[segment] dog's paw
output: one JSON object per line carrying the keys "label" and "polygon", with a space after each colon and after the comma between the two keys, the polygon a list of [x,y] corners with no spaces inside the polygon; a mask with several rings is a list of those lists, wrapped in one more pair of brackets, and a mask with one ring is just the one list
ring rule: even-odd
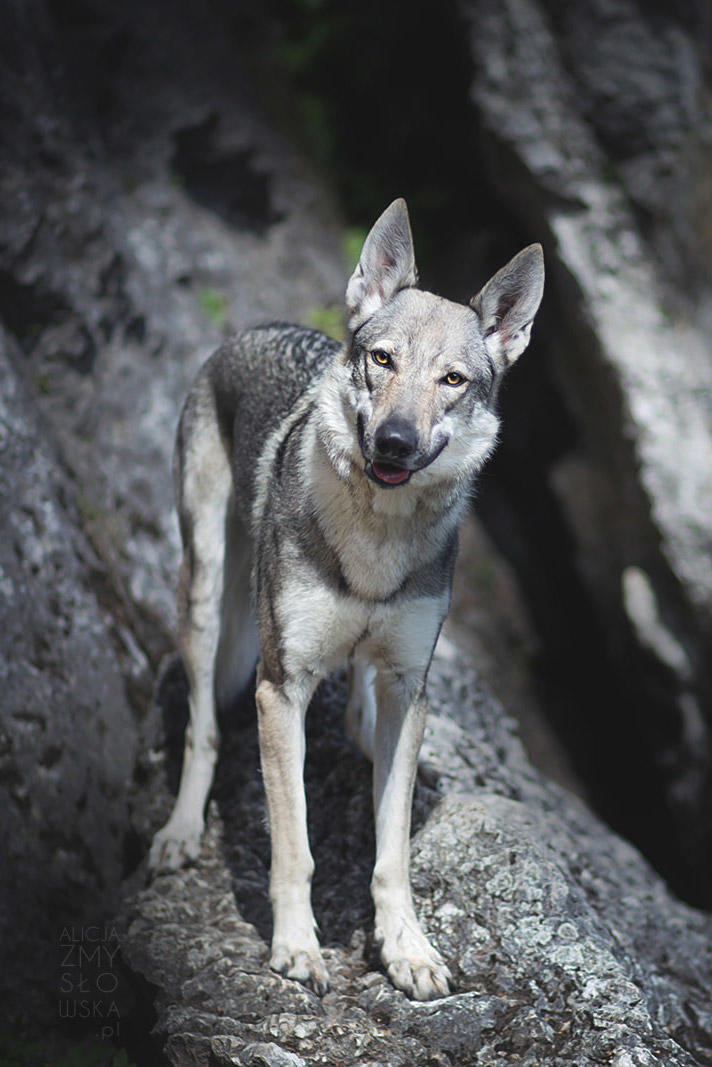
{"label": "dog's paw", "polygon": [[273,943],[270,964],[272,969],[286,977],[300,981],[322,997],[329,989],[329,977],[317,942],[299,947],[288,946],[284,943]]}
{"label": "dog's paw", "polygon": [[439,952],[432,946],[421,930],[414,915],[405,914],[391,920],[388,924],[377,925],[375,935],[376,941],[380,946],[381,959],[394,986],[416,1000],[425,1001],[447,996],[450,991],[451,974]]}
{"label": "dog's paw", "polygon": [[168,822],[154,837],[148,857],[148,868],[153,872],[175,870],[197,859],[200,853],[203,823],[189,823],[171,818]]}

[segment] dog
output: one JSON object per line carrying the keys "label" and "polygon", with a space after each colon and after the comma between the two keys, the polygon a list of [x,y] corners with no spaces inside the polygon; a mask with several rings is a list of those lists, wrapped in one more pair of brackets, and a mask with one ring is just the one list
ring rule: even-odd
{"label": "dog", "polygon": [[177,503],[184,550],[178,600],[180,646],[190,686],[190,714],[179,793],[169,821],[153,838],[149,867],[174,869],[198,856],[218,746],[216,710],[245,688],[258,659],[256,697],[260,751],[271,839],[270,895],[274,919],[270,966],[324,993],[329,980],[319,947],[310,899],[313,862],[309,848],[303,775],[306,711],[317,684],[341,661],[351,663],[346,727],[373,763],[376,855],[371,884],[375,913],[375,939],[393,985],[419,1001],[447,995],[452,975],[421,930],[413,906],[409,876],[409,843],[412,794],[426,715],[426,679],[436,642],[449,607],[459,523],[476,475],[495,446],[499,424],[495,404],[501,378],[526,347],[544,287],[542,246],[533,243],[518,254],[465,306],[419,289],[406,201],[397,199],[370,230],[346,290],[347,340],[342,345],[305,326],[274,324],[246,330],[222,346],[203,367],[181,413],[175,455]]}

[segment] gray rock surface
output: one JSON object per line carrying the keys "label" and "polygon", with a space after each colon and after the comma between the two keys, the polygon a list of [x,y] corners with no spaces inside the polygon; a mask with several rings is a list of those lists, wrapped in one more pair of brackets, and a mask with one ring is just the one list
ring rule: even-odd
{"label": "gray rock surface", "polygon": [[259,115],[228,40],[202,12],[172,19],[161,4],[55,6],[35,1],[6,5],[0,14],[0,144],[1,498],[0,603],[3,870],[0,903],[2,1015],[10,1019],[17,1013],[58,1025],[60,934],[66,921],[80,931],[109,917],[117,906],[123,876],[138,863],[154,799],[141,792],[142,760],[159,724],[145,715],[154,670],[171,641],[178,538],[172,503],[171,456],[179,407],[202,360],[237,326],[278,317],[303,320],[344,293],[339,223],[325,191],[300,157]]}
{"label": "gray rock surface", "polygon": [[122,633],[99,604],[94,590],[103,584],[102,567],[72,519],[68,481],[58,463],[46,429],[13,371],[8,358],[13,341],[0,331],[0,839],[2,843],[0,873],[0,1000],[4,1019],[22,1011],[51,1017],[48,1003],[55,1010],[59,987],[54,965],[59,959],[62,926],[100,921],[116,907],[131,839],[129,793],[138,747],[138,726],[127,700],[115,650]]}
{"label": "gray rock surface", "polygon": [[[323,1000],[269,972],[268,844],[251,702],[222,723],[225,738],[205,848],[197,866],[142,887],[122,882],[167,816],[177,782],[186,702],[181,671],[168,661],[145,708],[171,629],[177,536],[171,506],[170,455],[178,408],[199,363],[233,327],[276,317],[304,321],[343,299],[339,220],[323,183],[258,111],[254,85],[234,45],[250,53],[250,18],[220,1],[205,11],[143,0],[118,5],[11,0],[0,13],[0,141],[0,639],[2,671],[0,774],[2,1007],[42,1015],[58,984],[52,954],[59,924],[107,917],[123,891],[126,959],[145,1007],[155,998],[157,1040],[171,1063],[588,1064],[706,1063],[712,1053],[710,919],[677,903],[636,852],[529,767],[510,721],[445,645],[433,670],[433,713],[417,791],[414,881],[423,920],[450,960],[458,985],[453,996],[432,1005],[412,1005],[386,982],[371,944],[368,881],[374,854],[368,765],[341,735],[342,681],[326,685],[310,715],[307,778],[316,869],[314,898],[334,987]],[[472,94],[493,164],[491,188],[525,218],[532,240],[549,236],[551,365],[580,428],[576,449],[552,471],[551,483],[577,541],[577,565],[616,649],[649,655],[665,674],[666,721],[649,720],[663,738],[658,757],[687,857],[709,871],[709,724],[703,704],[711,598],[709,483],[709,362],[701,329],[709,249],[702,235],[709,115],[699,48],[658,3],[655,27],[626,0],[596,4],[463,3],[476,60]],[[687,278],[697,302],[667,298]],[[682,196],[688,158],[694,162],[694,195]]]}
{"label": "gray rock surface", "polygon": [[178,545],[170,473],[174,434],[180,407],[196,371],[228,331],[276,318],[302,321],[328,304],[342,304],[345,275],[338,219],[327,192],[296,151],[260,115],[228,33],[199,11],[168,17],[162,2],[121,4],[121,10],[88,5],[81,19],[63,18],[38,0],[8,8],[4,17],[2,89],[13,104],[0,121],[0,142],[7,146],[7,164],[0,172],[0,312],[22,348],[22,367],[41,409],[54,426],[66,464],[81,487],[79,501],[84,521],[117,586],[143,651],[155,663],[168,646]]}
{"label": "gray rock surface", "polygon": [[696,898],[708,901],[712,780],[712,682],[707,661],[712,633],[712,377],[709,343],[711,313],[709,211],[706,195],[712,146],[712,101],[706,60],[711,28],[699,5],[659,4],[653,10],[625,0],[561,4],[548,0],[461,3],[475,65],[471,97],[486,137],[493,180],[528,232],[546,243],[548,305],[541,328],[550,373],[564,396],[576,429],[575,445],[548,470],[548,481],[573,544],[574,568],[605,634],[606,654],[623,685],[639,690],[628,700],[631,736],[647,725],[650,765],[679,838],[679,862],[688,868],[688,893],[697,876]]}
{"label": "gray rock surface", "polygon": [[[369,868],[373,860],[369,766],[340,731],[345,688],[339,679],[322,688],[310,713],[306,779],[310,805],[310,832],[316,867],[313,899],[333,985],[324,999],[268,971],[268,854],[253,714],[248,701],[223,728],[226,735],[207,837],[199,863],[189,870],[163,875],[136,893],[123,914],[123,950],[130,966],[156,988],[156,1033],[170,1064],[315,1064],[452,1065],[501,1063],[559,1067],[566,1064],[667,1065],[705,1063],[712,1052],[712,920],[677,902],[632,847],[610,833],[581,803],[538,777],[529,766],[507,716],[481,689],[467,663],[445,645],[434,663],[431,687],[432,711],[415,800],[418,830],[413,843],[413,883],[421,919],[454,970],[454,995],[425,1005],[410,1002],[381,974],[370,940]],[[173,684],[171,700],[179,699],[179,685]]]}

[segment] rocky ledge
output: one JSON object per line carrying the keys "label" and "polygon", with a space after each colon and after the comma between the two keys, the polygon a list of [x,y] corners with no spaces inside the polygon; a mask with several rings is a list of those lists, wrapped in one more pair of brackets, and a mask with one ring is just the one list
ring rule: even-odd
{"label": "rocky ledge", "polygon": [[[481,689],[472,669],[446,644],[434,664],[430,687],[432,712],[416,791],[413,884],[421,920],[447,959],[454,976],[453,996],[425,1004],[412,1003],[387,982],[370,939],[369,871],[373,856],[369,765],[340,730],[345,685],[338,678],[321,688],[310,713],[306,778],[315,866],[314,903],[331,978],[331,990],[324,998],[269,971],[268,845],[255,727],[248,700],[225,724],[222,757],[203,853],[194,868],[160,876],[132,897],[122,917],[124,955],[129,967],[155,988],[156,1036],[169,1062],[176,1065],[331,1064],[440,1065],[514,1063],[539,1067],[604,1063],[622,1067],[708,1063],[712,1049],[712,919],[678,902],[637,852],[603,825],[584,805],[539,776],[529,765],[507,715]],[[185,696],[176,664],[161,688],[162,714],[174,719]],[[171,761],[160,755],[154,764],[158,778],[170,777]]]}

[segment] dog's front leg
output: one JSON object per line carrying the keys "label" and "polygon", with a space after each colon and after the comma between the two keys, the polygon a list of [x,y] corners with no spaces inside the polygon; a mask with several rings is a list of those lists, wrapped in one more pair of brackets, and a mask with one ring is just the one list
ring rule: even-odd
{"label": "dog's front leg", "polygon": [[303,774],[305,751],[304,721],[307,707],[313,688],[286,684],[278,685],[265,677],[261,666],[258,673],[257,701],[260,751],[271,837],[270,895],[273,909],[273,934],[270,967],[286,976],[304,982],[322,995],[328,988],[328,975],[320,952],[310,898],[311,882],[314,866],[308,842],[306,808]]}
{"label": "dog's front leg", "polygon": [[374,800],[376,824],[376,859],[371,886],[375,909],[375,934],[383,962],[394,985],[418,1000],[427,1000],[448,994],[450,973],[441,956],[421,931],[412,902],[409,874],[411,806],[418,756],[423,736],[427,707],[423,682],[415,692],[409,692],[403,677],[389,670],[379,671],[377,682],[377,715],[374,752]]}

